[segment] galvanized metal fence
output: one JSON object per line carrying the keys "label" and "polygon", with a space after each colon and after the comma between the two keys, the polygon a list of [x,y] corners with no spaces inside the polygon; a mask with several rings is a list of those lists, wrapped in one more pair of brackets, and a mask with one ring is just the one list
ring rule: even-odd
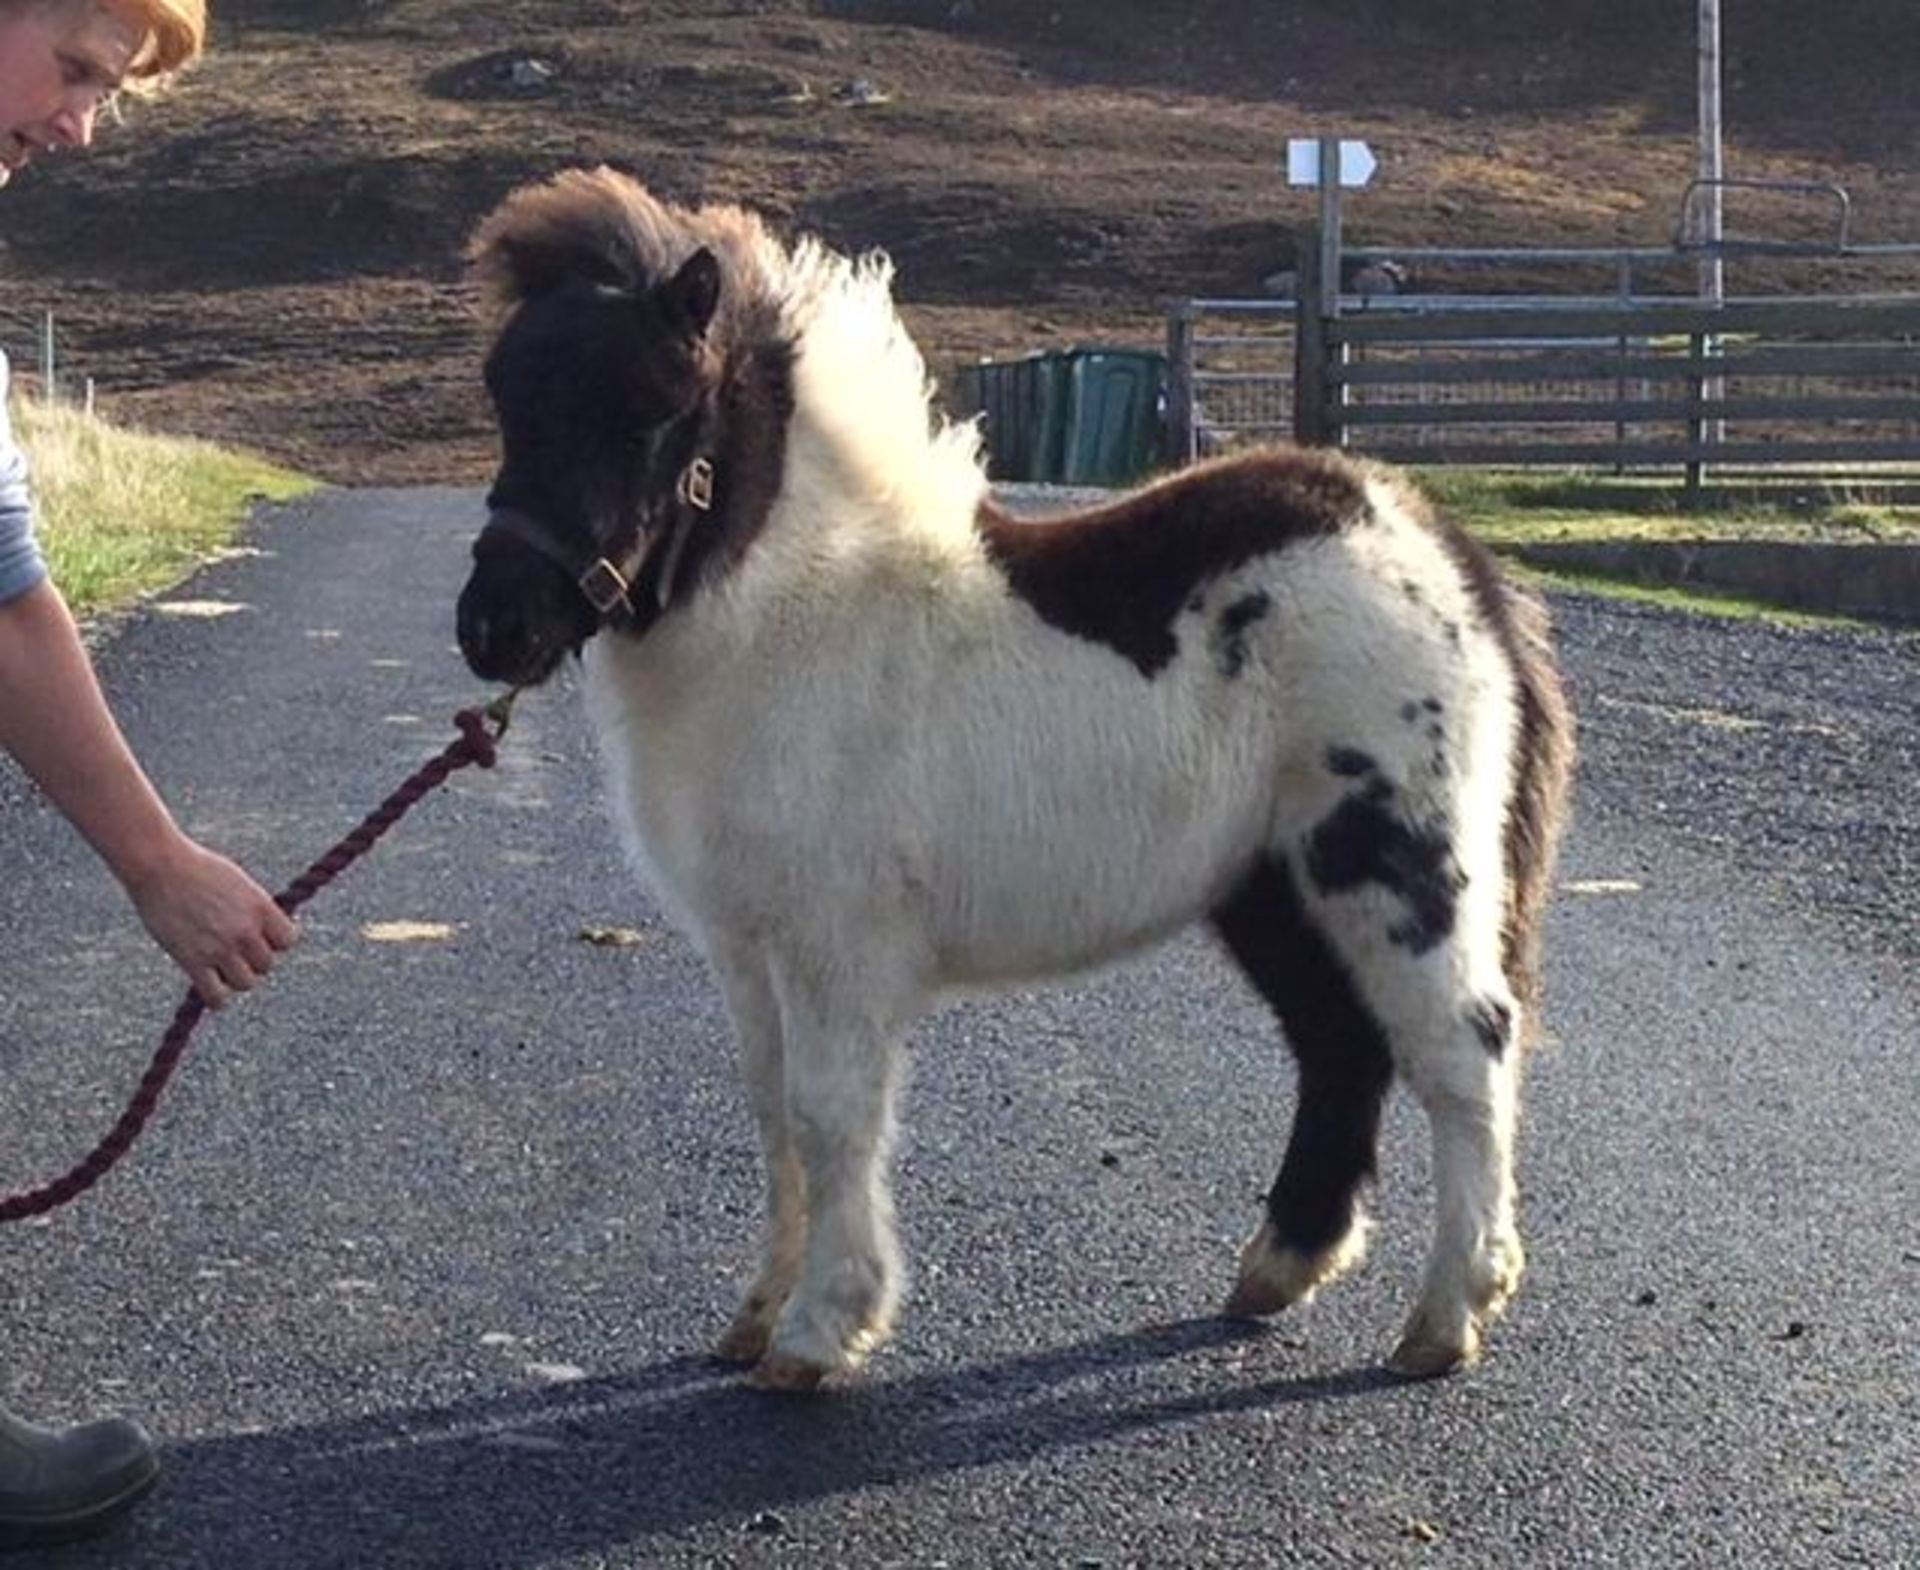
{"label": "galvanized metal fence", "polygon": [[1431,280],[1445,268],[1494,266],[1530,279],[1560,268],[1586,286],[1574,292],[1334,294],[1318,290],[1311,245],[1301,247],[1308,264],[1298,301],[1183,301],[1169,316],[1168,457],[1176,462],[1275,435],[1342,445],[1410,462],[1680,470],[1696,488],[1704,473],[1787,468],[1901,477],[1920,474],[1920,291],[1858,288],[1859,268],[1884,263],[1895,276],[1920,269],[1920,245],[1797,252],[1811,263],[1844,261],[1856,284],[1851,291],[1740,297],[1709,306],[1679,291],[1698,254],[1685,249],[1396,251],[1417,279]]}
{"label": "galvanized metal fence", "polygon": [[1602,307],[1512,307],[1427,313],[1371,311],[1333,318],[1314,336],[1321,354],[1300,367],[1295,431],[1306,442],[1346,444],[1401,462],[1679,469],[1696,489],[1705,469],[1791,468],[1825,473],[1863,467],[1920,469],[1920,301],[1888,303],[1784,300]]}

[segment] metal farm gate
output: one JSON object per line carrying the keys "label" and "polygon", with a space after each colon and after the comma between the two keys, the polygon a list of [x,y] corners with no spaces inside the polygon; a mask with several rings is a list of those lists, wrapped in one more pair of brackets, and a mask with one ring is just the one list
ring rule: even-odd
{"label": "metal farm gate", "polygon": [[[1860,474],[1903,483],[1920,477],[1920,291],[1783,294],[1706,303],[1677,290],[1640,293],[1643,278],[1695,267],[1699,253],[1680,249],[1401,251],[1392,254],[1420,277],[1448,264],[1492,265],[1532,281],[1561,268],[1613,276],[1606,292],[1343,294],[1318,288],[1315,244],[1306,244],[1297,301],[1183,301],[1169,318],[1168,456],[1177,462],[1275,436],[1340,446],[1406,463],[1581,467],[1619,472],[1675,471],[1695,490],[1710,467],[1717,477],[1754,473]],[[1920,263],[1920,245],[1792,250],[1854,263]]]}

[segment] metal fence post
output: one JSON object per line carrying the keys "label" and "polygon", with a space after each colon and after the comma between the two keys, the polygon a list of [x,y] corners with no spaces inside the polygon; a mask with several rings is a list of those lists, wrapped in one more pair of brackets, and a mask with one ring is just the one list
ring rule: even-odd
{"label": "metal fence post", "polygon": [[1168,317],[1168,399],[1165,437],[1167,461],[1177,465],[1192,463],[1198,454],[1197,416],[1194,389],[1194,307],[1191,301],[1176,302]]}
{"label": "metal fence post", "polygon": [[[1622,374],[1615,379],[1614,392],[1616,404],[1625,404],[1629,387],[1623,370],[1630,353],[1631,338],[1624,330],[1616,340],[1617,356],[1623,367]],[[1617,298],[1623,309],[1631,306],[1632,290],[1631,260],[1623,256],[1617,264],[1616,287]],[[1627,438],[1627,424],[1622,420],[1616,420],[1614,428],[1616,451],[1624,450]],[[1613,473],[1622,477],[1626,471],[1626,464],[1616,456]]]}
{"label": "metal fence post", "polygon": [[44,400],[50,403],[57,401],[55,321],[53,313],[49,310],[43,314],[41,341],[41,393]]}
{"label": "metal fence post", "polygon": [[1705,442],[1706,430],[1703,403],[1706,393],[1706,368],[1707,334],[1697,331],[1689,334],[1689,357],[1687,437],[1688,447],[1695,450],[1685,462],[1682,504],[1690,510],[1699,509],[1702,499],[1705,464],[1697,452]]}

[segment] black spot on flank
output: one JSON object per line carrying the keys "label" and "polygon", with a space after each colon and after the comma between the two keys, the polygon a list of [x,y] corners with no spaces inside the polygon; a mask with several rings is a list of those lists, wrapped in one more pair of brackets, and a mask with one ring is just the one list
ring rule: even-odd
{"label": "black spot on flank", "polygon": [[1442,743],[1445,737],[1444,727],[1437,723],[1427,727],[1426,736],[1428,740],[1437,744]]}
{"label": "black spot on flank", "polygon": [[1265,591],[1255,591],[1230,602],[1219,614],[1213,644],[1216,665],[1224,677],[1233,678],[1241,674],[1247,661],[1247,630],[1268,614],[1272,607],[1271,597]]}
{"label": "black spot on flank", "polygon": [[1506,1002],[1490,999],[1482,999],[1471,1007],[1468,1013],[1469,1023],[1489,1053],[1496,1058],[1502,1057],[1513,1033],[1513,1011]]}
{"label": "black spot on flank", "polygon": [[1421,588],[1413,579],[1402,579],[1400,585],[1401,589],[1408,601],[1417,605],[1423,602],[1423,594]]}
{"label": "black spot on flank", "polygon": [[1421,715],[1421,706],[1414,701],[1410,700],[1402,704],[1400,711],[1400,716],[1404,723],[1411,725],[1417,723]]}
{"label": "black spot on flank", "polygon": [[1421,706],[1429,713],[1437,715],[1443,712],[1444,707],[1439,699],[1430,696],[1421,700]]}
{"label": "black spot on flank", "polygon": [[1456,647],[1462,644],[1462,630],[1458,622],[1450,620],[1442,622],[1442,630],[1449,643]]}
{"label": "black spot on flank", "polygon": [[1372,883],[1400,897],[1407,906],[1407,918],[1389,929],[1389,939],[1416,954],[1426,953],[1453,931],[1458,896],[1466,881],[1454,857],[1450,838],[1439,826],[1411,826],[1393,811],[1394,791],[1384,780],[1377,779],[1361,791],[1348,797],[1312,831],[1307,840],[1307,871],[1322,893],[1349,892]]}
{"label": "black spot on flank", "polygon": [[1345,777],[1361,777],[1374,772],[1377,768],[1376,760],[1369,754],[1358,749],[1341,746],[1333,746],[1328,749],[1325,758],[1326,766],[1332,773]]}

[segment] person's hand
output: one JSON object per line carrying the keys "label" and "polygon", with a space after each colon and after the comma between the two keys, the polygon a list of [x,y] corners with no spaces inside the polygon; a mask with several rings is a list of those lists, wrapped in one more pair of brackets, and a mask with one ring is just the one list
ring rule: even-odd
{"label": "person's hand", "polygon": [[271,970],[277,956],[296,940],[297,926],[241,867],[184,836],[178,850],[128,890],[140,917],[156,941],[180,965],[209,1008],[221,1009],[237,993],[249,990]]}

